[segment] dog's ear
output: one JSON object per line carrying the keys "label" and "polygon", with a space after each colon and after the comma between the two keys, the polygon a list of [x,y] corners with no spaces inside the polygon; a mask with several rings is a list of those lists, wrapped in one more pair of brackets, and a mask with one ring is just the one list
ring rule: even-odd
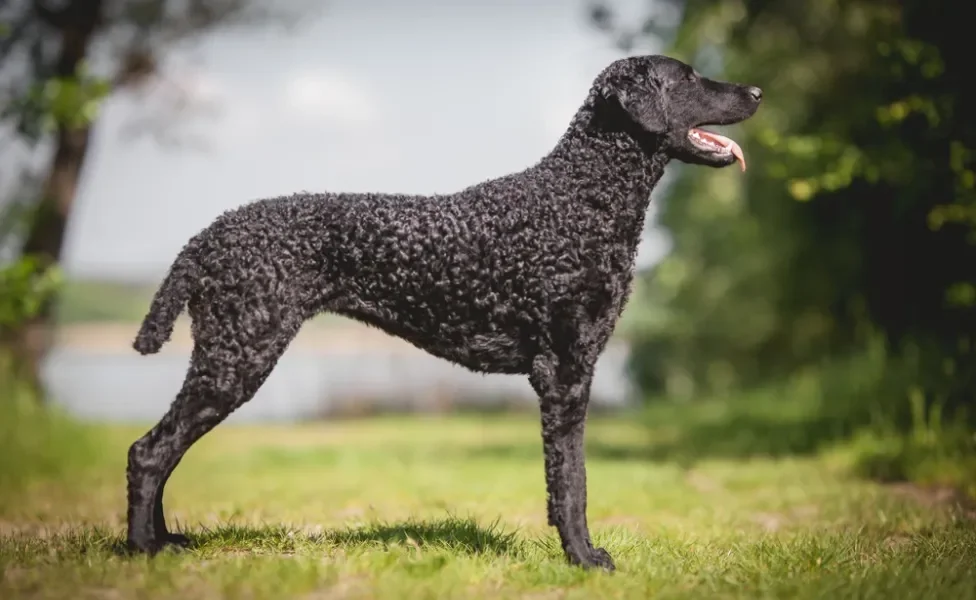
{"label": "dog's ear", "polygon": [[656,134],[662,134],[668,131],[667,103],[659,85],[655,82],[649,81],[643,84],[638,84],[630,79],[618,78],[600,87],[600,94],[603,100],[612,104],[616,104],[636,123],[649,133]]}

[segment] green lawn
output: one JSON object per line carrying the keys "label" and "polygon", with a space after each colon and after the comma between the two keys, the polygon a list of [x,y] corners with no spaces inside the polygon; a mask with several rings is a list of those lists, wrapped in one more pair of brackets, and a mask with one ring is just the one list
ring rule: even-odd
{"label": "green lawn", "polygon": [[[637,598],[660,597],[976,598],[976,524],[969,515],[929,494],[866,482],[851,475],[849,456],[842,451],[816,452],[805,457],[751,458],[706,455],[680,464],[644,451],[658,434],[632,418],[595,417],[589,426],[589,515],[596,540],[615,555],[617,574],[587,573],[566,565],[552,530],[546,527],[541,445],[535,419],[530,416],[387,417],[295,426],[222,426],[196,446],[179,467],[167,490],[168,521],[191,535],[196,547],[183,553],[166,553],[153,560],[120,556],[124,509],[124,456],[140,428],[106,427],[87,429],[56,421],[48,436],[31,437],[16,457],[0,440],[0,484],[0,598],[192,598],[215,597],[278,598]],[[0,430],[12,439],[19,435],[10,423]]]}

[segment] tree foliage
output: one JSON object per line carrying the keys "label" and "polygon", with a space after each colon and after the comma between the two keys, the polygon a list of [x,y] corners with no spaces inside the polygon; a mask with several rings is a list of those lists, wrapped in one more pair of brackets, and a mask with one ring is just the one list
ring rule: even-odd
{"label": "tree foliage", "polygon": [[695,64],[704,74],[757,85],[765,89],[764,104],[755,118],[731,130],[749,157],[748,173],[684,168],[662,208],[660,222],[673,238],[673,252],[640,280],[638,318],[635,322],[635,370],[647,390],[681,392],[758,383],[863,347],[871,335],[882,335],[892,355],[910,357],[923,365],[921,387],[952,403],[970,403],[975,389],[972,348],[976,332],[976,124],[973,114],[976,86],[968,86],[972,60],[961,2],[943,0],[892,2],[885,0],[799,0],[791,3],[762,0],[687,0],[672,39],[671,54]]}

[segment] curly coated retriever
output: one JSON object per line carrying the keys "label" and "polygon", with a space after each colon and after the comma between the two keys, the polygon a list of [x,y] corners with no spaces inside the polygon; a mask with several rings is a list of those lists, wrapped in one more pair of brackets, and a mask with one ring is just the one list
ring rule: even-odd
{"label": "curly coated retriever", "polygon": [[760,88],[706,79],[682,62],[663,56],[637,56],[614,61],[597,76],[583,104],[552,151],[532,167],[446,195],[430,196],[373,194],[307,193],[256,201],[225,213],[185,244],[157,292],[133,345],[142,354],[156,353],[170,337],[175,321],[185,305],[192,319],[193,352],[182,389],[160,422],[132,445],[128,455],[128,544],[131,550],[154,553],[166,544],[185,545],[187,538],[167,531],[162,506],[163,486],[189,447],[255,394],[306,320],[325,311],[344,315],[404,339],[431,354],[482,373],[525,374],[540,398],[549,523],[557,528],[567,558],[576,565],[614,569],[609,553],[593,546],[587,524],[583,437],[593,369],[626,303],[651,191],[671,159],[714,167],[745,163],[738,144],[699,126],[733,124],[753,116],[762,100]]}

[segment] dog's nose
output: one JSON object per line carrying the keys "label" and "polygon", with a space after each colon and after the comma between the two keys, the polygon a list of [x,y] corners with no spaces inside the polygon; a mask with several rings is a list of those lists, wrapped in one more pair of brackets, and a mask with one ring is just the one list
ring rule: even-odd
{"label": "dog's nose", "polygon": [[754,86],[750,86],[747,90],[749,94],[756,102],[760,102],[762,98],[763,93],[760,88]]}

